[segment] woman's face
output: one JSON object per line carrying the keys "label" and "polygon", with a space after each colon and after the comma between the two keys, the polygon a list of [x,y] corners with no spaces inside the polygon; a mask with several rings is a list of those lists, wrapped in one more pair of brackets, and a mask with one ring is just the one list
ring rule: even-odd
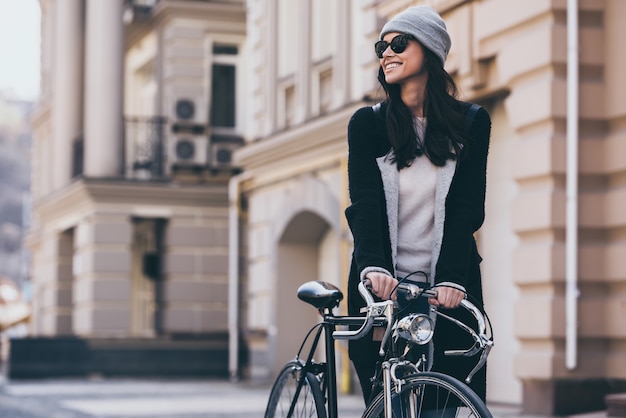
{"label": "woman's face", "polygon": [[[384,73],[387,84],[403,84],[409,81],[417,81],[425,84],[427,77],[427,73],[424,63],[424,55],[423,48],[419,42],[411,38],[403,52],[394,52],[391,46],[387,47],[382,54],[382,56],[379,60]],[[382,40],[391,43],[394,38],[402,34],[395,32],[386,34]]]}

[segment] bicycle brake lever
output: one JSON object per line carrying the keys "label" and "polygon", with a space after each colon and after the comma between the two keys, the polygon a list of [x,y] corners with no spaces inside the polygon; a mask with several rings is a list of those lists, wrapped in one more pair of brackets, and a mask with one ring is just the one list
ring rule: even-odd
{"label": "bicycle brake lever", "polygon": [[491,350],[493,346],[493,341],[489,340],[487,342],[486,340],[486,345],[484,348],[478,363],[475,366],[470,372],[464,381],[468,384],[470,384],[473,377],[476,372],[484,365]]}
{"label": "bicycle brake lever", "polygon": [[437,310],[436,314],[443,317],[448,320],[454,323],[463,329],[471,335],[475,341],[474,345],[468,349],[464,350],[459,349],[457,350],[445,350],[444,353],[446,355],[461,356],[471,356],[475,354],[484,348],[484,343],[479,336],[473,329],[462,322]]}
{"label": "bicycle brake lever", "polygon": [[468,310],[473,315],[477,322],[478,329],[478,333],[473,329],[464,323],[437,310],[436,314],[452,322],[471,335],[475,342],[468,350],[445,350],[443,354],[450,355],[472,356],[482,351],[478,362],[468,375],[464,382],[469,384],[475,373],[483,367],[494,344],[493,337],[489,337],[486,332],[486,320],[485,315],[480,309],[470,302],[465,299],[461,302],[461,306]]}
{"label": "bicycle brake lever", "polygon": [[445,355],[456,356],[464,356],[471,357],[483,349],[478,345],[480,344],[475,343],[471,348],[466,350],[458,349],[445,350],[444,353]]}

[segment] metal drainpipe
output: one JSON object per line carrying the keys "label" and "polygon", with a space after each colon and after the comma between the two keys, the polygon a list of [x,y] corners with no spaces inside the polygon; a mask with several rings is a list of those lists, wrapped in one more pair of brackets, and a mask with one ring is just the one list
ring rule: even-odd
{"label": "metal drainpipe", "polygon": [[579,290],[577,284],[578,210],[577,212],[578,196],[578,107],[579,102],[578,93],[579,84],[578,69],[579,61],[578,52],[578,0],[567,0],[567,80],[566,161],[566,290],[566,368],[573,371],[577,366],[577,303],[579,295]]}
{"label": "metal drainpipe", "polygon": [[239,206],[240,202],[239,195],[240,184],[249,178],[249,174],[243,173],[232,177],[229,181],[229,255],[228,282],[228,321],[229,343],[229,372],[232,381],[237,381],[239,374],[238,364],[239,341],[239,251]]}

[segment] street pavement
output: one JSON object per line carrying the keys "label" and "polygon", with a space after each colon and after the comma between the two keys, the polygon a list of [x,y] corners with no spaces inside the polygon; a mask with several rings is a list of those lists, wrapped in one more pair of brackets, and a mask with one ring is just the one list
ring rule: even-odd
{"label": "street pavement", "polygon": [[[3,381],[0,385],[0,418],[85,418],[89,417],[110,418],[142,417],[159,418],[223,418],[259,418],[263,416],[270,389],[268,385],[261,386],[249,384],[215,380],[134,380],[112,379],[54,379],[56,380],[16,381]],[[348,418],[359,417],[363,408],[361,398],[355,395],[345,395],[340,397],[340,416]]]}
{"label": "street pavement", "polygon": [[[256,385],[249,383],[234,383],[222,380],[168,380],[104,379],[100,378],[86,379],[20,380],[8,381],[0,377],[0,418],[150,418],[259,418],[263,416],[270,389],[269,385]],[[360,395],[341,395],[339,401],[339,417],[344,418],[358,418],[364,410]],[[534,418],[521,415],[518,407],[490,405],[494,418]],[[577,418],[605,418],[607,413],[581,415]]]}

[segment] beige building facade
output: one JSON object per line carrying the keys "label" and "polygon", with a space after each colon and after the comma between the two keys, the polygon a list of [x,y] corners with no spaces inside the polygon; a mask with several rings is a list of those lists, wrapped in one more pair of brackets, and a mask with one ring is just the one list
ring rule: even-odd
{"label": "beige building facade", "polygon": [[42,0],[42,69],[41,96],[33,119],[32,178],[33,215],[27,245],[32,255],[33,312],[32,335],[36,337],[75,337],[90,339],[161,341],[210,338],[227,343],[228,245],[228,182],[234,170],[230,158],[233,150],[243,142],[243,100],[230,93],[243,94],[242,68],[245,33],[245,8],[242,1],[218,2],[90,0]]}
{"label": "beige building facade", "polygon": [[[568,173],[567,144],[567,10],[574,2],[550,0],[517,1],[405,0],[373,1],[287,0],[249,0],[248,29],[250,80],[249,144],[235,154],[245,171],[236,182],[247,203],[248,262],[247,317],[252,377],[271,377],[295,349],[306,322],[315,320],[310,308],[293,297],[296,288],[304,281],[319,278],[345,287],[351,240],[342,215],[346,205],[346,127],[351,114],[361,106],[373,104],[380,93],[375,78],[378,63],[371,49],[385,20],[408,6],[427,3],[436,8],[447,22],[453,45],[446,66],[460,87],[462,99],[478,102],[491,112],[493,127],[488,173],[487,218],[478,236],[483,268],[486,306],[494,324],[496,344],[488,368],[488,401],[495,403],[522,404],[527,413],[560,414],[602,407],[603,392],[625,389],[624,346],[626,335],[623,324],[626,276],[623,208],[626,204],[623,181],[626,166],[623,125],[625,84],[618,75],[625,59],[619,48],[626,8],[621,0],[577,1],[579,25],[576,29],[579,104],[578,135],[573,145],[579,153],[576,171]],[[579,296],[566,303],[567,234],[567,176],[578,178],[575,259],[577,282],[569,285]],[[567,328],[566,306],[577,307],[574,327]],[[566,350],[574,352],[574,364],[566,363]]]}
{"label": "beige building facade", "polygon": [[[488,402],[522,405],[528,414],[559,415],[596,408],[608,391],[626,390],[626,303],[626,192],[625,84],[620,74],[626,63],[619,41],[625,37],[626,4],[621,0],[344,0],[150,1],[94,0],[42,0],[42,95],[34,120],[32,228],[27,243],[32,253],[33,335],[132,338],[229,333],[231,353],[248,350],[247,364],[231,355],[229,373],[257,380],[271,380],[283,363],[294,356],[307,325],[317,321],[316,313],[294,296],[299,284],[320,278],[345,288],[352,242],[342,211],[348,206],[346,170],[348,122],[355,109],[376,103],[381,93],[376,80],[378,62],[372,47],[385,20],[410,5],[429,3],[443,15],[453,39],[446,67],[460,86],[461,98],[484,105],[492,118],[485,224],[478,234],[487,309],[494,325],[496,345],[488,366]],[[568,143],[568,8],[577,3],[578,136]],[[568,221],[569,179],[577,180],[574,252],[567,248],[572,230]],[[344,390],[351,375],[344,345],[339,346]],[[579,153],[573,172],[566,156],[573,145]],[[574,254],[576,283],[566,265]],[[571,306],[577,309],[571,326]]]}

